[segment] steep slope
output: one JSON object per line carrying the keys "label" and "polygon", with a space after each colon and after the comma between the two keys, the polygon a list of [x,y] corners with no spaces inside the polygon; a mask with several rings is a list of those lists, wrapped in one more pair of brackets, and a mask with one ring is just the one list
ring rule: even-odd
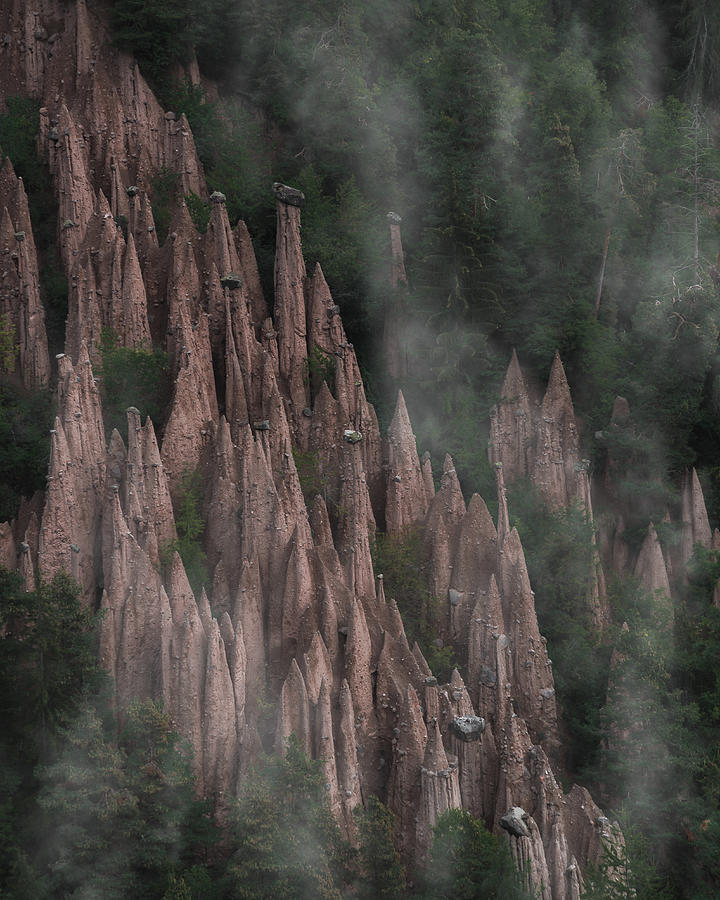
{"label": "steep slope", "polygon": [[[451,458],[447,458],[437,494],[420,463],[402,394],[384,445],[375,413],[367,399],[357,359],[319,264],[308,276],[300,242],[302,196],[278,183],[274,313],[269,317],[244,224],[231,228],[222,196],[213,195],[210,228],[202,238],[180,202],[165,245],[158,247],[147,181],[164,167],[178,174],[182,192],[208,196],[187,120],[163,112],[131,60],[109,47],[104,25],[82,0],[67,5],[43,0],[32,12],[6,4],[0,24],[11,39],[0,47],[0,89],[27,93],[41,101],[40,146],[51,168],[60,209],[58,229],[62,259],[71,287],[65,354],[58,359],[58,406],[48,484],[38,528],[19,520],[2,531],[6,558],[23,543],[17,567],[31,580],[28,555],[44,578],[66,568],[80,583],[87,603],[104,609],[101,656],[113,679],[119,709],[134,697],[160,697],[193,747],[199,792],[217,799],[236,791],[261,746],[281,750],[290,732],[324,765],[333,813],[349,838],[354,836],[353,807],[375,793],[397,813],[397,841],[408,858],[424,859],[437,818],[449,807],[464,806],[506,834],[516,857],[545,897],[577,898],[583,867],[601,854],[602,814],[578,786],[565,796],[552,771],[563,759],[551,664],[539,628],[519,534],[509,529],[500,467],[498,525],[478,495],[466,505]],[[557,357],[540,413],[533,452],[526,452],[529,407],[516,359],[511,365],[512,410],[497,420],[494,451],[506,470],[533,477],[553,503],[589,498],[567,381]],[[396,604],[373,569],[371,542],[378,521],[396,536],[421,526],[432,587],[441,611],[441,629],[467,655],[467,685],[456,670],[448,685],[438,685],[418,647],[410,648]],[[106,436],[93,364],[98,362],[101,329],[110,327],[127,348],[161,343],[169,354],[176,384],[159,446],[154,426],[129,408],[127,447],[118,433]],[[210,583],[196,596],[179,555],[164,559],[175,534],[174,510],[184,473],[195,471],[202,480]],[[322,487],[308,509],[293,454],[309,454]],[[11,313],[20,322],[41,322],[35,292],[19,289]],[[20,351],[23,377],[33,384],[48,378],[46,363]],[[332,376],[314,386],[306,373],[317,349],[332,363]],[[21,222],[30,249],[31,225],[19,199],[2,221]],[[259,695],[279,699],[273,728],[262,722]],[[5,166],[6,194],[23,195]],[[32,284],[31,256],[19,266]],[[117,223],[122,215],[129,221],[126,239]]]}

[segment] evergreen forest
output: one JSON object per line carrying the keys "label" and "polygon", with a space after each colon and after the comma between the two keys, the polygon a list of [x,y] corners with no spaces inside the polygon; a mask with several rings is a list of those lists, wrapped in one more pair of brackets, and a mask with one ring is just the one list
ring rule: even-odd
{"label": "evergreen forest", "polygon": [[[164,0],[107,0],[113,41],[133,54],[164,108],[188,115],[210,191],[223,191],[231,223],[243,218],[252,237],[267,297],[272,296],[276,212],[269,185],[278,180],[304,192],[303,244],[308,270],[319,260],[357,354],[368,395],[385,430],[402,387],[421,453],[427,451],[439,480],[445,452],[452,454],[466,497],[476,490],[497,513],[495,475],[487,456],[490,419],[513,348],[530,382],[545,385],[556,349],[564,364],[594,485],[595,521],[623,512],[626,544],[635,553],[652,521],[669,556],[682,538],[665,514],[678,511],[684,472],[697,469],[712,528],[720,525],[720,5],[710,0]],[[77,585],[61,575],[26,594],[15,574],[0,569],[0,896],[102,898],[530,898],[503,841],[463,810],[451,810],[439,820],[427,870],[407,873],[393,845],[393,815],[374,797],[359,811],[357,847],[344,842],[329,810],[321,770],[291,738],[286,756],[263,755],[240,797],[229,800],[219,816],[195,796],[189,750],[160,704],[137,701],[119,719],[97,659],[97,618],[80,603]],[[578,610],[597,549],[593,527],[580,507],[551,511],[530,483],[508,487],[509,514],[523,541],[541,633],[548,640],[566,742],[565,784],[583,783],[625,834],[625,848],[586,877],[584,898],[709,900],[720,895],[720,551],[697,547],[672,601],[648,594],[633,576],[607,579],[613,624],[602,634]],[[0,519],[15,517],[20,499],[44,487],[53,401],[50,391],[21,391],[5,348],[13,336],[0,316]],[[438,646],[420,542],[411,534],[400,542],[377,532],[374,558],[398,602],[411,643],[417,640],[439,680],[448,680],[457,660],[450,645]],[[161,426],[171,392],[166,353],[118,348],[110,332],[104,335],[102,385],[107,432],[122,425],[130,401]],[[0,112],[0,145],[26,183],[34,223],[49,219],[49,175],[36,156],[37,105],[16,96]],[[208,582],[198,484],[188,474],[177,514],[178,538],[166,553],[180,552],[194,589]],[[44,261],[43,290],[52,353],[62,349],[67,295],[50,230],[35,235]],[[166,236],[180,186],[166,171],[150,187],[158,236]],[[401,216],[407,285],[391,289],[387,215]],[[390,372],[381,335],[390,310],[400,306],[403,366]],[[193,194],[184,198],[198,230],[207,227],[210,204]],[[308,497],[319,490],[311,457],[295,461]],[[627,400],[628,416],[610,426],[616,396]],[[308,377],[328,380],[327,360],[317,357]],[[195,58],[202,77],[198,85],[186,75]],[[632,683],[632,701],[617,685]]]}

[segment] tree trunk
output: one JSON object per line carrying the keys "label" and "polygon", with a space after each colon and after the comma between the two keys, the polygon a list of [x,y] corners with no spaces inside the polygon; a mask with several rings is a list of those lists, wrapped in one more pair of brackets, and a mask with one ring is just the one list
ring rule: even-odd
{"label": "tree trunk", "polygon": [[605,239],[598,285],[595,302],[594,312],[597,320],[599,309],[602,293],[606,265],[612,228],[612,226],[608,226]]}

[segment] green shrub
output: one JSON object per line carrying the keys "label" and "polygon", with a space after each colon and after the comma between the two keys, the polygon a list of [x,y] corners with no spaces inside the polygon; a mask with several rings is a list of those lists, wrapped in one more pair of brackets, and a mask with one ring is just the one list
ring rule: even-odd
{"label": "green shrub", "polygon": [[98,371],[101,382],[101,392],[105,430],[108,436],[115,427],[127,442],[127,420],[126,411],[128,407],[135,406],[143,417],[150,416],[157,430],[161,431],[172,392],[172,384],[167,353],[159,349],[136,349],[118,346],[116,334],[110,329],[103,329],[100,347],[102,363]]}
{"label": "green shrub", "polygon": [[539,491],[530,482],[520,481],[508,487],[508,505],[512,525],[517,527],[523,546],[531,583],[535,592],[535,604],[540,630],[548,642],[548,652],[553,661],[553,669],[557,694],[569,732],[568,761],[571,771],[589,767],[596,760],[601,736],[600,710],[605,698],[610,649],[600,642],[591,614],[592,575],[596,557],[592,525],[583,509],[577,506],[554,510],[548,507]]}
{"label": "green shrub", "polygon": [[53,889],[47,896],[92,896],[118,900],[128,897],[150,900],[162,897],[172,873],[177,872],[184,878],[183,868],[194,863],[197,849],[207,850],[217,837],[207,801],[196,800],[191,746],[174,731],[170,716],[159,701],[132,700],[122,714],[122,727],[118,736],[116,719],[109,727],[102,722],[101,711],[87,702],[66,732],[65,753],[40,772],[43,784],[39,799],[47,832],[40,851],[46,861]]}
{"label": "green shrub", "polygon": [[69,292],[67,279],[55,252],[54,244],[43,256],[43,262],[40,268],[40,289],[45,308],[46,316],[45,322],[49,348],[51,355],[55,349],[59,353],[64,346],[65,334],[65,327],[68,311],[68,300]]}
{"label": "green shrub", "polygon": [[187,79],[163,85],[161,99],[166,108],[175,112],[177,116],[184,114],[190,123],[196,148],[201,161],[206,169],[210,168],[217,160],[228,127],[218,112],[218,104],[208,98],[202,86],[194,84]]}
{"label": "green shrub", "polygon": [[[163,244],[167,238],[178,198],[179,178],[177,174],[164,167],[151,180],[150,194],[155,225],[159,243]],[[184,200],[191,218],[199,233],[204,234],[207,230],[210,217],[210,205],[192,191],[184,196]]]}
{"label": "green shrub", "polygon": [[19,765],[26,766],[43,758],[59,738],[61,729],[75,717],[84,690],[100,687],[105,673],[99,667],[95,650],[95,641],[99,617],[82,602],[78,585],[64,572],[59,573],[49,582],[41,582],[33,592],[26,592],[19,576],[0,567],[0,682],[4,686],[0,696],[0,712],[4,725],[0,745],[3,751],[3,760],[16,759]]}
{"label": "green shrub", "polygon": [[511,856],[508,844],[503,838],[488,831],[482,822],[463,809],[449,809],[440,817],[434,829],[434,838],[427,866],[424,873],[425,889],[422,895],[425,900],[444,900],[449,897],[455,900],[493,900],[498,897],[507,900],[530,900],[535,893],[525,889]]}
{"label": "green shrub", "polygon": [[16,353],[15,330],[14,324],[6,314],[0,314],[0,374],[9,374],[13,373],[15,369]]}
{"label": "green shrub", "polygon": [[[719,742],[720,730],[720,680],[717,663],[720,646],[720,611],[712,601],[720,571],[719,553],[697,546],[687,569],[687,579],[678,589],[681,594],[673,608],[642,588],[635,578],[611,580],[609,593],[616,622],[627,621],[629,630],[617,630],[615,641],[617,652],[602,718],[610,734],[602,752],[601,776],[604,790],[614,802],[623,802],[627,857],[618,864],[611,853],[607,866],[588,875],[588,897],[668,896],[654,869],[653,855],[672,885],[672,895],[700,900],[713,896],[720,870],[720,830],[717,826],[720,805]],[[617,868],[623,875],[623,884],[605,893],[608,869]]]}
{"label": "green shrub", "polygon": [[372,794],[364,807],[359,807],[352,812],[358,825],[359,839],[359,852],[362,874],[358,894],[359,900],[400,900],[406,896],[406,888],[405,869],[393,842],[395,826],[395,815]]}
{"label": "green shrub", "polygon": [[667,509],[673,507],[677,500],[677,494],[667,482],[667,461],[665,457],[664,444],[658,431],[643,432],[634,421],[620,424],[613,424],[598,435],[598,461],[601,466],[609,466],[611,479],[621,506],[625,523],[623,538],[629,546],[631,553],[638,552],[646,535],[648,522],[653,521],[660,525]]}
{"label": "green shrub", "polygon": [[306,379],[310,386],[313,398],[318,394],[323,383],[326,383],[331,393],[333,393],[335,388],[335,372],[336,368],[335,359],[331,356],[327,354],[318,346],[314,346],[312,351],[305,360],[306,370]]}
{"label": "green shrub", "polygon": [[177,538],[161,548],[163,566],[167,571],[174,553],[178,552],[182,560],[190,585],[198,598],[203,586],[208,584],[207,558],[202,545],[206,524],[201,513],[202,484],[200,474],[197,470],[193,472],[186,472],[182,475],[179,491],[179,500],[175,505],[175,519]]}
{"label": "green shrub", "polygon": [[401,536],[394,536],[377,531],[373,547],[373,563],[375,571],[383,575],[386,598],[395,598],[402,613],[409,640],[417,639],[417,635],[431,632],[437,626],[434,601],[429,591],[426,572],[426,561],[424,557],[422,532],[418,529],[411,529]]}
{"label": "green shrub", "polygon": [[153,216],[159,244],[164,244],[168,234],[173,215],[173,207],[177,191],[178,179],[177,174],[164,167],[150,180],[150,197],[152,204]]}
{"label": "green shrub", "polygon": [[309,508],[316,495],[320,494],[324,497],[324,482],[319,470],[319,462],[317,454],[311,450],[303,451],[293,446],[292,452],[301,487],[306,504]]}
{"label": "green shrub", "polygon": [[192,0],[115,0],[112,7],[111,23],[115,44],[133,53],[145,75],[154,82],[160,80],[174,63],[187,63],[192,53],[194,41],[192,31]]}
{"label": "green shrub", "polygon": [[[483,498],[493,498],[495,494],[495,474],[489,462],[486,449],[489,436],[487,414],[488,408],[469,386],[442,385],[429,379],[415,384],[402,385],[418,444],[421,449],[430,453],[434,472],[440,474],[446,453],[451,455],[465,496],[479,493]],[[496,514],[496,502],[490,499],[487,504],[491,514]]]}
{"label": "green shrub", "polygon": [[128,228],[129,224],[128,219],[125,215],[120,214],[114,219],[115,223],[120,229],[124,239],[126,242],[128,239]]}
{"label": "green shrub", "polygon": [[453,668],[459,665],[453,648],[449,645],[444,646],[436,644],[438,625],[437,600],[429,590],[427,576],[427,564],[423,548],[423,536],[421,529],[410,529],[399,537],[377,532],[372,550],[374,571],[383,575],[386,599],[395,599],[401,614],[410,645],[417,641],[432,671],[441,682],[449,681]]}
{"label": "green shrub", "polygon": [[248,900],[273,900],[277,898],[311,897],[320,900],[341,900],[343,883],[350,879],[348,863],[352,853],[330,811],[326,781],[320,761],[306,756],[294,734],[288,738],[284,756],[271,756],[245,780],[242,795],[231,804],[229,819],[231,845],[236,849],[227,867],[228,897],[242,897]]}
{"label": "green shrub", "polygon": [[48,435],[54,419],[54,402],[49,390],[42,388],[34,391],[23,388],[16,380],[0,376],[0,521],[12,519],[17,513],[21,496],[31,496],[35,491],[44,489],[48,470],[50,443]]}
{"label": "green shrub", "polygon": [[145,76],[152,81],[163,100],[167,105],[168,93],[166,83],[167,76],[173,65],[187,63],[195,50],[204,72],[215,78],[225,75],[236,65],[239,18],[238,5],[230,0],[114,0],[111,23],[115,43],[134,54]]}
{"label": "green shrub", "polygon": [[[0,114],[0,144],[3,156],[9,157],[18,176],[23,178],[25,188],[28,193],[31,206],[31,215],[33,201],[51,203],[50,197],[35,197],[37,193],[47,190],[51,194],[49,174],[46,167],[38,156],[36,139],[39,128],[39,103],[29,98],[16,96],[10,96],[4,99],[7,112]],[[54,227],[54,223],[49,223],[49,227]],[[40,221],[37,226],[43,226]]]}
{"label": "green shrub", "polygon": [[670,900],[672,895],[668,886],[658,874],[648,841],[626,816],[621,816],[624,846],[617,847],[608,841],[604,842],[603,854],[597,866],[589,865],[585,875],[585,886],[581,896],[583,900],[622,900],[632,898],[636,900]]}
{"label": "green shrub", "polygon": [[47,833],[40,835],[42,818],[37,808],[37,763],[46,763],[64,750],[64,729],[75,720],[87,694],[102,691],[108,682],[98,663],[96,645],[98,618],[80,598],[79,586],[64,573],[59,573],[49,582],[41,582],[29,593],[18,574],[0,567],[0,717],[3,723],[0,732],[0,882],[3,896],[25,898],[51,896],[43,877],[40,848],[47,845]]}
{"label": "green shrub", "polygon": [[209,204],[192,191],[184,197],[185,202],[191,218],[196,228],[200,234],[206,234],[211,212]]}

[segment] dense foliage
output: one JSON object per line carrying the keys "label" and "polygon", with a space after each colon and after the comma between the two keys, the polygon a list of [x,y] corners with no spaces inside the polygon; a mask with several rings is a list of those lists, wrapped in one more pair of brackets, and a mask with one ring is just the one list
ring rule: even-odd
{"label": "dense foliage", "polygon": [[437,637],[438,623],[438,602],[429,588],[427,574],[427,562],[425,558],[421,529],[413,529],[400,536],[388,535],[378,532],[372,548],[374,571],[383,576],[386,598],[397,602],[410,645],[417,641],[432,671],[443,681],[449,681],[454,667],[460,663],[451,644],[443,645],[443,640]]}
{"label": "dense foliage", "polygon": [[174,503],[174,514],[177,538],[160,548],[163,566],[167,572],[172,564],[173,555],[177,552],[180,556],[191,587],[198,598],[203,586],[209,586],[207,559],[202,542],[206,524],[201,512],[202,484],[200,471],[184,472],[181,478],[176,499]]}
{"label": "dense foliage", "polygon": [[159,704],[149,701],[136,701],[125,710],[123,727],[117,740],[92,704],[85,704],[67,732],[62,754],[38,773],[42,783],[39,803],[44,812],[49,837],[43,853],[49,868],[50,896],[161,897],[172,873],[192,861],[188,854],[214,838],[208,804],[194,800],[194,780],[189,749],[173,730],[169,717]]}
{"label": "dense foliage", "polygon": [[474,819],[466,810],[450,809],[441,816],[434,830],[434,839],[427,867],[425,872],[423,897],[427,900],[440,900],[450,897],[460,900],[529,900],[535,895],[534,889],[525,887],[512,859],[508,845],[503,839],[490,833],[479,820]]}
{"label": "dense foliage", "polygon": [[333,900],[340,897],[344,883],[350,880],[349,863],[352,849],[342,840],[339,828],[330,811],[324,777],[319,762],[311,760],[303,753],[295,737],[290,736],[284,757],[270,759],[256,777],[251,777],[234,811],[231,827],[231,838],[235,851],[228,867],[233,896],[250,900],[315,897]]}
{"label": "dense foliage", "polygon": [[101,364],[98,369],[105,431],[109,437],[115,427],[127,442],[127,410],[130,406],[137,408],[143,421],[149,416],[157,431],[161,433],[172,392],[172,384],[167,353],[157,348],[134,348],[119,346],[114,332],[109,329],[103,329],[100,347]]}
{"label": "dense foliage", "polygon": [[44,489],[49,459],[49,431],[52,426],[54,406],[53,398],[47,389],[25,390],[19,380],[0,374],[0,521],[6,521],[16,517],[22,496],[30,498],[35,491]]}
{"label": "dense foliage", "polygon": [[356,809],[354,813],[358,824],[360,865],[363,876],[357,894],[360,900],[400,900],[406,895],[406,876],[405,869],[393,843],[393,835],[395,824],[394,814],[374,796],[370,796],[365,807]]}
{"label": "dense foliage", "polygon": [[635,898],[635,900],[669,900],[672,895],[667,885],[658,874],[647,840],[629,821],[626,817],[622,817],[624,847],[619,847],[608,841],[604,857],[598,867],[590,867],[586,874],[583,900],[622,900],[622,898]]}
{"label": "dense foliage", "polygon": [[37,804],[39,782],[36,766],[51,760],[63,748],[63,730],[73,722],[88,692],[100,692],[105,678],[98,665],[94,636],[96,617],[80,602],[78,586],[66,575],[58,575],[49,583],[41,583],[33,592],[26,592],[19,576],[0,567],[0,720],[3,724],[0,734],[0,842],[1,846],[0,884],[10,897],[38,897],[34,862],[37,846],[36,826],[39,815]]}
{"label": "dense foliage", "polygon": [[567,764],[571,772],[587,772],[596,762],[602,738],[600,711],[606,695],[610,651],[609,636],[600,636],[586,599],[591,596],[592,580],[597,554],[593,539],[593,530],[584,510],[576,506],[553,511],[548,509],[539,492],[530,483],[523,481],[514,484],[507,492],[512,524],[517,527],[523,544],[528,571],[535,593],[535,604],[542,631],[548,642],[548,652],[552,660],[557,695],[569,733],[566,743]]}

